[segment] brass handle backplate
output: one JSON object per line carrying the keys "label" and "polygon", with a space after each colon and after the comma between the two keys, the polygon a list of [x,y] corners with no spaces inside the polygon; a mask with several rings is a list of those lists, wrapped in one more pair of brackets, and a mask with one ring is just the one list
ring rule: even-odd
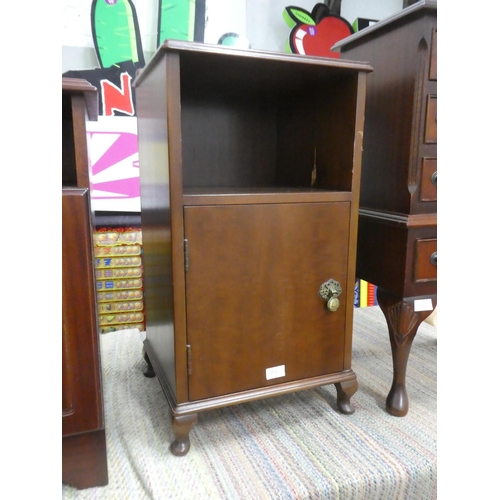
{"label": "brass handle backplate", "polygon": [[340,283],[330,278],[328,281],[322,284],[319,290],[319,296],[323,298],[327,303],[327,307],[331,312],[335,312],[339,308],[340,304],[338,297],[342,292],[342,289]]}

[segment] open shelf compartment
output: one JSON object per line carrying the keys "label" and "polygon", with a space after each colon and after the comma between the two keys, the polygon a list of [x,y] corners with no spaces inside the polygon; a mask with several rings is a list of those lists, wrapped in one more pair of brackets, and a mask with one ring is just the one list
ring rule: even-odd
{"label": "open shelf compartment", "polygon": [[342,199],[352,191],[352,179],[359,67],[365,63],[341,62],[323,58],[315,58],[315,64],[303,64],[303,59],[296,55],[265,53],[265,57],[252,57],[251,52],[225,49],[206,51],[204,46],[167,40],[166,48],[178,51],[179,63],[180,112],[182,136],[182,172],[185,201],[193,201],[195,194],[214,195],[243,194],[264,196],[266,191],[286,195],[290,198],[302,192],[312,199],[316,193],[320,201],[325,199],[326,192],[343,192]]}

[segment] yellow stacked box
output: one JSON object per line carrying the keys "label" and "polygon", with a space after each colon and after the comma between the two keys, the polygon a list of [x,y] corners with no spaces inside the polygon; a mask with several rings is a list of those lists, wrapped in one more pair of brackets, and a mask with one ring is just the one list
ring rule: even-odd
{"label": "yellow stacked box", "polygon": [[142,235],[140,229],[132,228],[120,228],[118,229],[99,229],[94,234],[94,244],[96,283],[99,328],[101,333],[133,328],[144,331],[145,327],[143,286],[142,271]]}

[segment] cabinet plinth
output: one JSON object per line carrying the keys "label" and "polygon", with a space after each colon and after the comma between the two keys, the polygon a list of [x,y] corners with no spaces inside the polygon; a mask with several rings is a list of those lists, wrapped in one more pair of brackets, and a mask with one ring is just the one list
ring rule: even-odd
{"label": "cabinet plinth", "polygon": [[403,10],[399,13],[341,41],[333,48],[341,51],[341,58],[368,60],[375,70],[367,78],[366,112],[360,200],[357,265],[357,277],[378,285],[380,305],[387,319],[393,356],[394,374],[393,384],[386,401],[387,411],[396,416],[406,416],[409,407],[404,379],[412,341],[420,323],[433,312],[437,299],[437,1],[422,0]]}
{"label": "cabinet plinth", "polygon": [[[156,374],[170,405],[175,439],[170,448],[174,455],[185,455],[190,449],[189,434],[198,412],[328,384],[336,384],[339,411],[346,414],[354,412],[350,399],[357,389],[356,376],[351,368],[352,328],[358,210],[366,77],[372,68],[366,63],[307,57],[166,40],[137,78],[136,90],[141,189],[141,208],[146,305],[146,339],[144,343],[147,377]],[[331,279],[338,285],[324,299],[319,289]]]}

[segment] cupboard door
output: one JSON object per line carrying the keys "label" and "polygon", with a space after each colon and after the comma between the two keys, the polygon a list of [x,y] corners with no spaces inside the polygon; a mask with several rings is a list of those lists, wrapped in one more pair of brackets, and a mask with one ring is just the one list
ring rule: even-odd
{"label": "cupboard door", "polygon": [[95,296],[92,239],[90,220],[90,200],[89,189],[62,189],[62,410],[62,436],[99,429],[103,426],[100,382],[100,364],[98,352],[97,316],[95,306]]}
{"label": "cupboard door", "polygon": [[[353,304],[346,304],[349,217],[350,202],[327,203],[200,206],[185,206],[185,230],[188,248],[188,266],[186,280],[189,381],[189,397],[191,401],[343,371],[345,310]],[[319,296],[320,286],[330,279],[338,280],[343,290],[339,297],[340,306],[334,313],[328,310],[325,300]]]}

